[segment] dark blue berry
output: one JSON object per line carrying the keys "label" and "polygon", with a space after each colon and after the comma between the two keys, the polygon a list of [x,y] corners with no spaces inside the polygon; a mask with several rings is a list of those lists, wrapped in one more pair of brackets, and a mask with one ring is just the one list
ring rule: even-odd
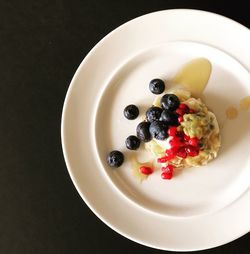
{"label": "dark blue berry", "polygon": [[150,134],[149,129],[150,123],[148,122],[143,122],[139,123],[136,129],[136,134],[139,139],[144,142],[149,142],[152,138]]}
{"label": "dark blue berry", "polygon": [[167,129],[168,131],[168,125],[164,122],[159,121],[155,121],[151,123],[150,126],[149,130],[152,137],[159,140],[166,140],[164,139],[168,138]]}
{"label": "dark blue berry", "polygon": [[107,160],[108,164],[112,167],[119,167],[123,164],[124,160],[124,155],[120,151],[114,150],[115,151],[111,151],[108,155]]}
{"label": "dark blue berry", "polygon": [[178,126],[179,124],[178,119],[178,115],[175,113],[171,111],[165,110],[163,110],[161,114],[160,121],[166,122],[166,124],[170,126],[170,125],[173,126]]}
{"label": "dark blue berry", "polygon": [[154,94],[159,94],[163,93],[165,89],[165,85],[163,80],[159,79],[154,79],[150,81],[149,86],[150,91]]}
{"label": "dark blue berry", "polygon": [[127,106],[126,106],[124,110],[124,115],[127,119],[132,120],[136,119],[137,118],[139,114],[139,110],[138,107],[132,104]]}
{"label": "dark blue berry", "polygon": [[139,138],[135,137],[137,136],[132,135],[128,137],[127,138],[125,142],[126,147],[131,150],[136,150],[138,149],[140,145],[140,141]]}
{"label": "dark blue berry", "polygon": [[179,107],[180,103],[179,98],[174,94],[165,94],[161,99],[161,107],[164,109],[166,109],[170,111],[174,111],[175,110]]}
{"label": "dark blue berry", "polygon": [[147,121],[152,122],[160,119],[161,115],[163,110],[159,107],[158,107],[152,106],[154,107],[151,107],[147,110],[146,115],[146,117]]}

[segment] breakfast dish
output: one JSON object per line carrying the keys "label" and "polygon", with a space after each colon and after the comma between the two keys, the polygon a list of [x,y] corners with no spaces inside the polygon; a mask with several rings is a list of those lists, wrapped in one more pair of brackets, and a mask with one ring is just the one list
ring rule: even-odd
{"label": "breakfast dish", "polygon": [[[174,95],[179,99],[180,103],[176,111],[178,114],[176,118],[168,119],[171,121],[167,129],[168,137],[163,140],[156,136],[149,142],[145,144],[146,149],[150,151],[157,158],[157,162],[162,164],[162,168],[163,172],[162,177],[166,175],[164,172],[169,172],[168,177],[171,177],[173,168],[181,168],[196,167],[206,165],[211,160],[217,157],[217,155],[220,145],[220,137],[219,126],[215,116],[200,99],[192,98],[190,92],[183,90],[176,90],[171,94],[162,96],[173,98]],[[158,98],[157,98],[153,105],[156,109],[165,104]],[[167,120],[170,114],[165,111],[164,110],[162,114]]]}
{"label": "breakfast dish", "polygon": [[[225,17],[202,11],[177,9],[153,13],[128,22],[111,33],[93,48],[83,61],[74,76],[68,90],[63,109],[61,134],[64,157],[71,178],[79,194],[88,207],[106,224],[121,235],[141,244],[163,250],[190,251],[212,248],[229,242],[249,232],[250,219],[249,215],[250,211],[249,198],[250,161],[248,155],[250,134],[249,130],[250,58],[248,47],[250,43],[250,30]],[[156,160],[165,156],[166,146],[161,156],[155,155],[144,147],[152,141],[144,142],[137,137],[136,129],[141,122],[145,122],[147,109],[153,106],[156,99],[173,92],[181,100],[176,89],[169,81],[185,63],[200,57],[208,59],[212,65],[212,70],[207,87],[204,92],[205,98],[192,94],[190,98],[201,99],[209,111],[215,114],[220,127],[221,145],[216,158],[197,168],[193,166],[182,169],[175,167],[171,181],[161,179],[161,167],[165,165]],[[147,88],[152,77],[164,80],[166,85],[165,89],[160,95]],[[107,163],[107,153],[112,150],[119,151],[124,155],[118,155],[120,167],[110,167]],[[131,120],[125,117],[123,112],[126,106],[132,104],[137,106],[140,115],[133,111]],[[139,168],[144,164],[143,172],[150,173],[150,168],[155,169],[152,174],[146,175],[137,170],[135,174],[146,179],[140,185],[132,172],[132,168]],[[230,118],[224,113],[232,105],[234,110],[229,112]],[[179,76],[174,80],[178,83],[184,80]],[[129,43],[124,43],[126,38],[130,38]],[[159,145],[161,140],[154,139]],[[184,85],[184,90],[190,90]],[[234,222],[237,213],[237,223]]]}
{"label": "breakfast dish", "polygon": [[[133,174],[138,178],[140,182],[146,179],[145,174],[147,176],[152,174],[159,169],[161,170],[161,179],[172,179],[175,169],[204,166],[210,161],[217,157],[221,142],[219,126],[215,114],[208,109],[201,99],[193,96],[191,91],[195,94],[202,93],[206,86],[211,73],[212,66],[209,60],[204,58],[197,58],[184,65],[172,80],[182,82],[182,88],[173,88],[166,91],[164,95],[160,95],[165,91],[166,86],[164,81],[158,77],[149,82],[149,89],[152,94],[157,95],[152,105],[148,108],[142,121],[136,126],[136,135],[130,135],[125,142],[126,148],[130,150],[138,150],[142,142],[145,149],[153,155],[154,159],[151,163],[139,163],[136,159],[132,159]],[[119,167],[123,164],[124,158],[122,152],[114,150],[108,154],[107,159],[109,166],[114,167]],[[123,112],[124,116],[129,120],[134,120],[139,116],[140,112],[138,106],[131,104],[126,106]],[[173,87],[179,87],[178,83]]]}

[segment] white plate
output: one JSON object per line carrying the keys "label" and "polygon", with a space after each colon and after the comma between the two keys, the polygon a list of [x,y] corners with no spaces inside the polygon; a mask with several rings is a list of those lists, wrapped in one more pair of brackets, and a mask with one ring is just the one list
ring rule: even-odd
{"label": "white plate", "polygon": [[[133,20],[116,29],[97,44],[83,61],[75,74],[66,97],[62,119],[62,142],[65,159],[71,177],[81,197],[99,218],[116,231],[130,239],[148,246],[165,250],[187,251],[205,249],[221,245],[233,240],[248,232],[250,228],[250,190],[250,160],[248,154],[250,147],[250,133],[248,129],[250,122],[250,112],[241,112],[235,121],[225,121],[225,109],[231,105],[238,105],[241,98],[250,94],[250,76],[248,71],[250,67],[250,34],[248,29],[233,21],[218,15],[201,11],[179,9],[158,12],[146,15]],[[218,158],[205,167],[183,171],[170,181],[161,180],[158,171],[140,185],[132,175],[128,158],[121,168],[113,170],[106,166],[106,156],[109,151],[115,149],[124,151],[126,158],[130,157],[124,146],[124,139],[135,132],[135,128],[139,120],[129,121],[123,117],[123,108],[130,103],[139,105],[142,113],[151,104],[155,96],[148,91],[148,84],[151,79],[158,77],[166,79],[175,73],[182,64],[196,57],[207,57],[213,64],[212,74],[205,92],[207,104],[215,113],[222,128],[222,147]]]}

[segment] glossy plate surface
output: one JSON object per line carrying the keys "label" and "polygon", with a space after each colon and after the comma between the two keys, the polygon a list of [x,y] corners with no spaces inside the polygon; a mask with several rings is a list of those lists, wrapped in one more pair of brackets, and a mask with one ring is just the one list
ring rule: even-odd
{"label": "glossy plate surface", "polygon": [[[231,241],[248,232],[250,228],[250,201],[250,160],[248,154],[250,147],[250,133],[248,129],[250,122],[250,112],[239,112],[238,118],[230,121],[225,118],[226,107],[233,105],[237,107],[241,98],[250,94],[250,76],[248,71],[250,67],[250,34],[248,29],[233,21],[221,16],[206,12],[190,10],[169,10],[149,14],[130,21],[112,32],[96,45],[80,65],[71,83],[64,105],[62,120],[62,142],[65,159],[71,177],[80,195],[96,215],[112,228],[121,234],[144,245],[166,250],[195,250],[211,248]],[[204,167],[181,171],[170,181],[160,180],[160,172],[156,172],[141,184],[132,175],[129,160],[131,153],[126,151],[124,141],[128,135],[135,134],[135,129],[140,119],[129,121],[124,118],[123,111],[125,106],[132,103],[140,106],[141,116],[156,97],[148,91],[148,84],[151,79],[158,77],[166,80],[175,74],[183,64],[196,57],[206,57],[211,61],[213,70],[205,94],[205,102],[215,113],[221,126],[222,146],[218,158]],[[123,166],[117,170],[110,169],[106,164],[106,154],[113,149],[123,150],[127,159]],[[237,222],[234,220],[237,213]]]}

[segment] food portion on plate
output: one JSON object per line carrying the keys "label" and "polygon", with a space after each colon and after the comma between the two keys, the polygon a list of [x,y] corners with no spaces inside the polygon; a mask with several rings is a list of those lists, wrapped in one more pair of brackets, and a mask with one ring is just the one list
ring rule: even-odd
{"label": "food portion on plate", "polygon": [[[221,143],[219,126],[214,113],[209,110],[208,108],[197,95],[203,91],[208,81],[211,71],[211,63],[206,59],[200,58],[191,61],[182,68],[173,79],[177,83],[160,96],[165,90],[165,82],[158,78],[150,81],[149,86],[149,90],[157,96],[146,112],[142,122],[137,125],[136,131],[136,135],[129,135],[124,144],[129,150],[133,150],[139,153],[142,146],[153,156],[154,160],[149,162],[141,163],[132,158],[132,167],[134,175],[141,181],[160,169],[161,179],[170,179],[174,176],[174,171],[182,168],[197,167],[205,165],[217,156]],[[124,158],[123,154],[119,151],[112,151],[107,158],[108,164],[112,167],[118,167],[122,165]],[[124,110],[124,116],[129,120],[133,120],[137,118],[139,114],[139,109],[136,105],[130,104]],[[179,85],[182,85],[181,89]]]}
{"label": "food portion on plate", "polygon": [[157,162],[161,164],[161,175],[163,179],[168,179],[172,178],[174,168],[181,168],[196,167],[205,165],[211,160],[216,158],[220,145],[220,139],[219,126],[215,116],[198,97],[198,99],[192,97],[190,92],[183,90],[177,90],[164,95],[159,99],[157,98],[150,110],[161,109],[162,111],[160,118],[154,120],[151,124],[149,130],[153,139],[145,144],[145,148],[155,156]]}

